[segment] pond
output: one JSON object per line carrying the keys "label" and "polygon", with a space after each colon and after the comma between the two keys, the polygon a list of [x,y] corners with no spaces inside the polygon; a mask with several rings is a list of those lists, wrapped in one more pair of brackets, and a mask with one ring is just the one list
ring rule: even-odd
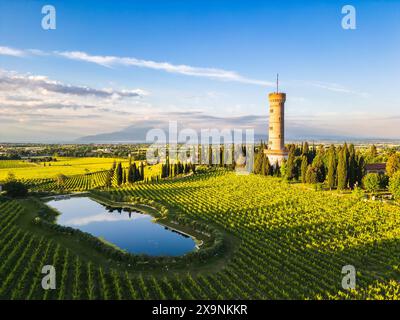
{"label": "pond", "polygon": [[63,226],[72,227],[91,234],[113,244],[126,251],[135,254],[146,254],[152,256],[179,256],[194,250],[196,246],[194,239],[188,236],[168,228],[153,221],[154,218],[150,215],[124,209],[119,209],[107,207],[87,197],[73,197],[66,199],[50,201],[46,204],[57,210],[60,214],[57,219],[57,223]]}

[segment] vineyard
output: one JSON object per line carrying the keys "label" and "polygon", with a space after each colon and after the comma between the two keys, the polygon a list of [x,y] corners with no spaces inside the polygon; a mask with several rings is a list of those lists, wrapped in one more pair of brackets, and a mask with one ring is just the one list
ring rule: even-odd
{"label": "vineyard", "polygon": [[73,175],[79,175],[98,172],[110,169],[114,162],[121,162],[124,166],[128,166],[128,160],[119,158],[93,158],[95,157],[81,158],[57,157],[56,161],[32,163],[20,160],[0,160],[0,181],[6,178],[10,172],[14,174],[17,179],[51,179],[55,178],[57,174],[62,174],[70,176]]}
{"label": "vineyard", "polygon": [[0,160],[0,170],[3,169],[23,168],[29,168],[37,166],[35,164],[22,161],[18,160]]}
{"label": "vineyard", "polygon": [[[361,201],[350,195],[342,195],[308,190],[300,186],[289,184],[277,178],[254,175],[240,175],[220,169],[210,173],[194,175],[179,179],[167,180],[156,183],[142,183],[127,185],[110,191],[111,196],[119,197],[132,196],[153,200],[191,219],[212,225],[224,231],[225,235],[236,239],[233,254],[225,259],[222,266],[211,265],[202,269],[164,270],[166,269],[144,271],[127,268],[101,256],[83,242],[66,240],[66,236],[32,225],[36,207],[28,200],[0,200],[0,299],[13,299],[400,299],[400,207],[386,203]],[[67,185],[70,190],[85,190],[95,188],[103,176],[103,172],[68,178]],[[43,290],[41,286],[41,267],[47,264],[54,265],[57,271],[57,290]],[[344,265],[353,265],[357,272],[356,290],[346,291],[341,288],[342,275],[341,270]],[[41,184],[38,180],[32,181],[37,189],[51,190],[54,186],[44,179]]]}

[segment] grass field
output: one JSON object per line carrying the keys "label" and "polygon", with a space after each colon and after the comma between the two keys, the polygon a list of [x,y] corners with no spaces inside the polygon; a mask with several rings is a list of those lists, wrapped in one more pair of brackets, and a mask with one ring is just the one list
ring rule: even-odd
{"label": "grass field", "polygon": [[[360,201],[349,195],[341,196],[310,190],[286,183],[276,178],[252,175],[242,176],[222,170],[216,172],[156,183],[142,183],[115,189],[110,194],[121,195],[131,195],[156,201],[170,208],[171,212],[182,214],[195,221],[202,221],[222,230],[228,246],[226,254],[203,265],[190,265],[185,268],[167,270],[161,265],[157,268],[133,268],[107,258],[83,241],[59,232],[45,229],[32,223],[42,205],[36,200],[3,200],[0,204],[0,297],[19,299],[205,299],[304,299],[308,298],[355,299],[400,299],[400,207],[386,203]],[[55,264],[58,274],[56,290],[45,291],[40,287],[41,267],[46,264]],[[344,265],[353,265],[357,272],[356,290],[350,291],[343,290],[341,286],[343,275],[341,271]]]}

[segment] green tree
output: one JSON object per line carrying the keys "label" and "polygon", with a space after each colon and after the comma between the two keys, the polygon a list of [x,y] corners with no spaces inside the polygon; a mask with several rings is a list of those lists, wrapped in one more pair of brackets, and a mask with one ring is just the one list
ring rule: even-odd
{"label": "green tree", "polygon": [[295,158],[294,149],[294,145],[291,145],[289,149],[288,159],[286,163],[286,175],[283,175],[283,177],[285,177],[289,180],[293,180],[295,177]]}
{"label": "green tree", "polygon": [[340,152],[338,157],[337,176],[337,185],[339,190],[343,190],[346,189],[347,185],[347,167],[346,156],[346,152],[345,148],[342,148]]}
{"label": "green tree", "polygon": [[306,179],[308,166],[308,160],[306,155],[304,155],[300,158],[302,159],[301,166],[301,179],[302,183],[306,183]]}
{"label": "green tree", "polygon": [[144,164],[145,163],[141,162],[140,167],[140,180],[144,180],[145,176],[144,171]]}
{"label": "green tree", "polygon": [[287,163],[286,159],[282,159],[284,160],[281,162],[280,170],[280,174],[282,178],[287,178]]}
{"label": "green tree", "polygon": [[66,177],[65,175],[60,173],[56,177],[56,182],[58,186],[60,189],[64,188],[65,183],[67,179],[67,175]]}
{"label": "green tree", "polygon": [[331,190],[335,187],[336,179],[336,166],[337,168],[336,159],[336,149],[334,145],[331,145],[328,151],[328,167],[327,180],[328,186],[330,189]]}
{"label": "green tree", "polygon": [[255,156],[253,169],[253,173],[258,174],[260,174],[262,169],[263,161],[263,151],[260,150]]}
{"label": "green tree", "polygon": [[303,146],[302,147],[302,155],[304,155],[308,157],[309,150],[309,146],[308,142],[304,142]]}
{"label": "green tree", "polygon": [[376,158],[378,154],[376,146],[373,144],[370,149],[370,152],[369,152],[372,159]]}
{"label": "green tree", "polygon": [[130,183],[134,182],[133,179],[133,175],[134,175],[133,171],[133,167],[132,164],[130,164],[128,170],[127,178],[127,182]]}
{"label": "green tree", "polygon": [[118,186],[120,186],[122,184],[123,180],[123,173],[122,166],[121,162],[119,162],[115,170],[116,181]]}
{"label": "green tree", "polygon": [[391,177],[395,174],[394,173],[400,170],[400,155],[397,153],[393,153],[389,158],[386,164],[386,172],[389,177]]}
{"label": "green tree", "polygon": [[266,176],[271,174],[271,168],[270,163],[268,158],[264,153],[261,157],[262,165],[261,174]]}
{"label": "green tree", "polygon": [[312,163],[312,167],[316,170],[318,183],[319,182],[324,182],[326,177],[326,173],[324,161],[324,156],[323,152],[320,151],[316,156],[313,161]]}
{"label": "green tree", "polygon": [[353,144],[351,144],[349,148],[349,152],[348,169],[348,180],[349,186],[352,190],[357,180],[357,169],[356,156],[355,149]]}
{"label": "green tree", "polygon": [[389,190],[392,194],[396,200],[400,200],[400,171],[395,172],[390,178],[389,183]]}
{"label": "green tree", "polygon": [[11,181],[7,181],[3,186],[4,191],[5,191],[7,196],[14,197],[25,197],[28,193],[28,189],[26,185],[20,181],[10,180]]}
{"label": "green tree", "polygon": [[369,173],[364,177],[363,182],[364,188],[369,192],[375,192],[379,190],[380,186],[380,178],[378,174],[376,173]]}
{"label": "green tree", "polygon": [[318,183],[317,170],[316,168],[311,165],[309,165],[307,169],[306,178],[306,182],[310,184],[314,184]]}
{"label": "green tree", "polygon": [[365,160],[363,155],[358,154],[357,157],[357,185],[360,186],[362,185],[362,180],[365,174],[364,172],[365,170]]}
{"label": "green tree", "polygon": [[110,188],[112,185],[112,175],[111,171],[107,171],[106,174],[104,186],[107,188]]}
{"label": "green tree", "polygon": [[[132,166],[132,172],[131,181],[134,182],[138,181],[138,179],[136,163],[133,163]],[[169,175],[169,165],[166,165],[165,170],[165,174],[167,174],[163,177],[168,177]]]}

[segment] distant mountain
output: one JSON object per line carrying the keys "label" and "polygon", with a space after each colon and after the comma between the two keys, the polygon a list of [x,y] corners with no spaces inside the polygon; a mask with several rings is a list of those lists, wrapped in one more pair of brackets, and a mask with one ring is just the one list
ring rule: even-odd
{"label": "distant mountain", "polygon": [[[161,129],[168,134],[167,128],[158,127],[158,128],[146,126],[133,125],[121,130],[113,132],[86,136],[80,138],[75,141],[77,143],[142,143],[146,142],[146,134],[152,129]],[[332,142],[342,142],[346,141],[351,142],[378,142],[376,141],[387,142],[391,139],[368,138],[364,137],[355,137],[336,135],[330,135],[325,132],[315,132],[308,130],[296,128],[293,128],[288,130],[286,137],[286,141],[312,141],[319,142],[317,141]],[[254,139],[257,143],[261,140],[268,141],[268,136],[265,134],[257,134],[256,132]]]}
{"label": "distant mountain", "polygon": [[114,132],[85,136],[77,139],[76,142],[79,143],[141,143],[146,141],[146,135],[148,131],[155,128],[149,127],[140,127],[136,126],[130,126],[122,130]]}

